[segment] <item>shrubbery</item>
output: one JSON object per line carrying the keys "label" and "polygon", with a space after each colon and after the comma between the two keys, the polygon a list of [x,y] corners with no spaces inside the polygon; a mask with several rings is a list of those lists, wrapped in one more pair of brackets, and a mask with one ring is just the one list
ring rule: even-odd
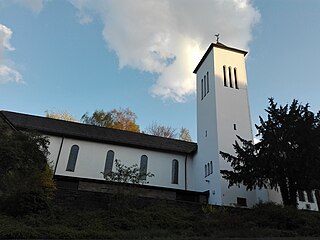
{"label": "shrubbery", "polygon": [[21,215],[29,213],[36,213],[48,209],[55,190],[55,185],[53,181],[53,176],[51,168],[48,163],[47,157],[49,153],[48,148],[49,141],[45,138],[35,133],[16,131],[0,120],[0,205],[1,210],[13,215]]}

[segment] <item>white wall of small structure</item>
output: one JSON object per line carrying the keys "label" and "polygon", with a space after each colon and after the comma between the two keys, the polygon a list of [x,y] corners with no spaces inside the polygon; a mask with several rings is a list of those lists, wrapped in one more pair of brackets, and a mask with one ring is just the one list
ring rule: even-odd
{"label": "white wall of small structure", "polygon": [[[185,155],[181,154],[169,153],[156,151],[109,144],[74,139],[68,138],[64,138],[59,158],[58,157],[60,147],[63,137],[49,136],[50,142],[49,148],[50,154],[49,158],[53,165],[55,170],[55,175],[67,176],[92,179],[104,180],[102,172],[104,171],[107,152],[110,150],[114,151],[114,160],[117,159],[127,166],[131,166],[134,164],[140,165],[140,159],[142,155],[146,155],[148,159],[147,171],[153,173],[155,177],[147,178],[148,185],[185,190]],[[79,145],[79,150],[74,172],[66,171],[70,150],[73,145]],[[177,158],[179,165],[178,184],[171,184],[172,174],[172,160]],[[115,171],[115,160],[113,166],[113,171]]]}

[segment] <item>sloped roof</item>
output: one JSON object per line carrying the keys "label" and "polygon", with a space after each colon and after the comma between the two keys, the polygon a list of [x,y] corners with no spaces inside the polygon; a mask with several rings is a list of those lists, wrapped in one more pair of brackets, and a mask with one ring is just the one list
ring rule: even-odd
{"label": "sloped roof", "polygon": [[72,122],[25,114],[7,111],[0,111],[11,123],[14,126],[19,129],[26,129],[35,130],[44,134],[57,136],[61,136],[78,139],[120,145],[133,147],[167,152],[171,152],[189,154],[196,152],[197,148],[197,143],[189,142],[179,140],[160,137],[139,133],[95,126]]}
{"label": "sloped roof", "polygon": [[204,55],[198,64],[193,72],[194,73],[196,74],[202,64],[206,58],[208,54],[209,54],[213,47],[221,48],[224,49],[236,52],[246,55],[248,52],[243,50],[230,47],[223,44],[219,42],[215,43],[211,43]]}

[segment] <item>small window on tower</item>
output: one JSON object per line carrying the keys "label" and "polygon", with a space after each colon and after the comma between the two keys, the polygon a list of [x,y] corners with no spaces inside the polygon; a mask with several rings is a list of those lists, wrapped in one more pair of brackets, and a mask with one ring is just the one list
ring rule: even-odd
{"label": "small window on tower", "polygon": [[207,165],[205,163],[205,176],[206,178],[208,174],[207,173]]}
{"label": "small window on tower", "polygon": [[207,91],[206,86],[207,88],[207,84],[206,81],[207,83],[206,76],[204,76],[204,98],[206,95]]}
{"label": "small window on tower", "polygon": [[207,93],[209,93],[209,73],[207,71]]}
{"label": "small window on tower", "polygon": [[228,87],[227,86],[227,82],[226,71],[226,66],[223,66],[223,74],[224,86]]}
{"label": "small window on tower", "polygon": [[237,130],[237,126],[238,125],[234,124],[233,125],[234,130]]}
{"label": "small window on tower", "polygon": [[232,74],[231,67],[228,68],[229,72],[229,85],[232,89],[233,88],[232,79]]}
{"label": "small window on tower", "polygon": [[201,79],[201,101],[203,98],[203,79]]}
{"label": "small window on tower", "polygon": [[210,162],[210,169],[211,175],[213,172],[213,164],[211,160]]}
{"label": "small window on tower", "polygon": [[247,199],[246,198],[238,197],[237,198],[237,205],[240,206],[247,206]]}

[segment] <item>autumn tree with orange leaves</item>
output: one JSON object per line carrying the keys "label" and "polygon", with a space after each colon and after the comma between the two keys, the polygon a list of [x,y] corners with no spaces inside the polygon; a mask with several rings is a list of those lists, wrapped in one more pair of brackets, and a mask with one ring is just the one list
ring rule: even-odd
{"label": "autumn tree with orange leaves", "polygon": [[140,132],[140,130],[139,126],[136,122],[137,117],[135,113],[133,112],[128,108],[122,109],[124,108],[119,108],[121,109],[114,109],[110,111],[106,112],[103,110],[97,110],[91,115],[88,114],[90,113],[86,113],[81,117],[81,122],[102,127],[112,128],[117,129],[135,132]]}

